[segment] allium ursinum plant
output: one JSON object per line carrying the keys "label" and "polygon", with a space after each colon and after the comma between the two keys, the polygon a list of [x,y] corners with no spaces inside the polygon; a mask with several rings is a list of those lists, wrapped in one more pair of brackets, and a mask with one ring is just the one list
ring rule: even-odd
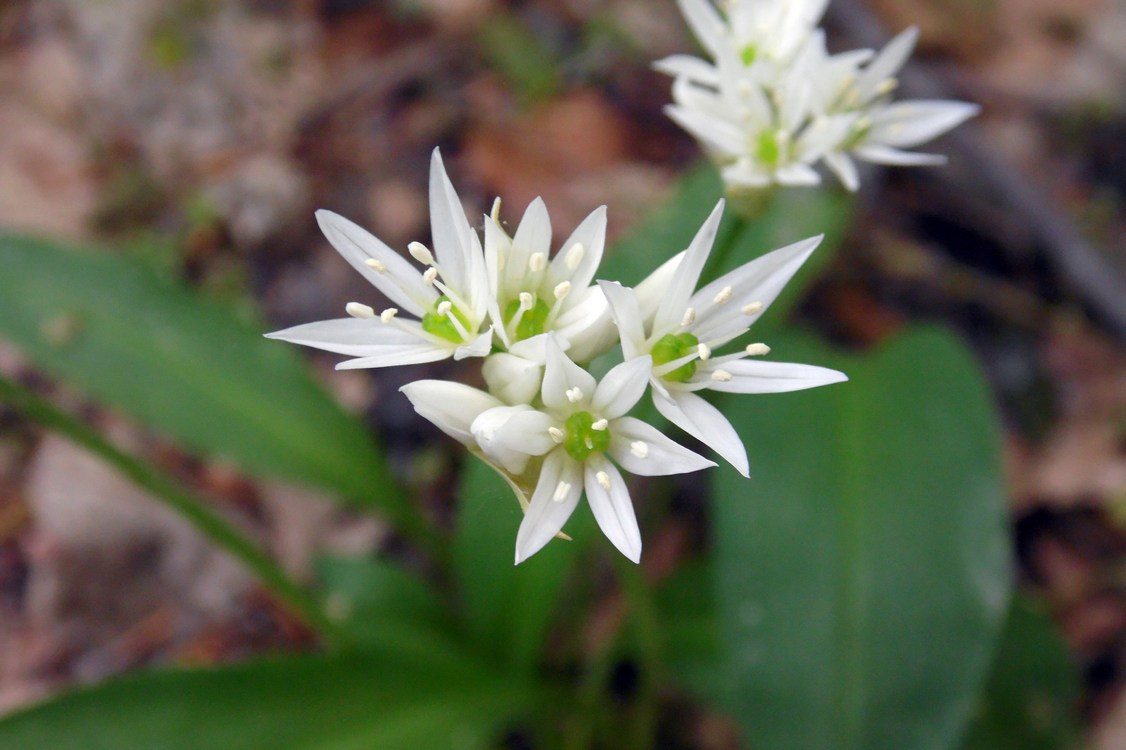
{"label": "allium ursinum plant", "polygon": [[831,55],[826,51],[824,33],[818,26],[829,0],[726,0],[722,12],[708,0],[677,0],[685,18],[711,60],[678,54],[656,62],[655,68],[673,76],[673,104],[665,108],[668,115],[695,137],[720,169],[730,191],[752,190],[776,185],[815,185],[822,179],[815,167],[823,162],[850,191],[858,189],[859,179],[854,159],[889,165],[922,165],[943,163],[943,156],[908,151],[957,126],[979,111],[976,105],[956,101],[934,100],[891,101],[898,84],[895,76],[909,57],[918,35],[913,27],[896,36],[882,51],[860,50]]}
{"label": "allium ursinum plant", "polygon": [[[373,236],[339,216],[323,211],[316,215],[328,239],[345,258],[391,300],[418,318],[406,321],[391,307],[378,314],[364,303],[348,303],[349,318],[300,325],[268,336],[355,357],[337,368],[377,367],[479,356],[487,391],[445,380],[418,380],[401,388],[418,413],[494,467],[509,481],[526,513],[516,539],[516,563],[522,562],[560,532],[584,493],[604,535],[630,560],[639,560],[643,543],[622,472],[651,476],[693,472],[716,464],[669,439],[655,427],[627,415],[649,389],[660,413],[709,446],[747,475],[747,459],[740,439],[721,412],[698,395],[700,390],[758,393],[803,389],[847,379],[841,373],[820,367],[746,360],[769,353],[768,347],[757,342],[728,353],[712,353],[744,335],[820,241],[817,237],[765,255],[696,290],[714,241],[724,202],[718,205],[689,246],[632,289],[613,282],[594,282],[605,244],[606,214],[602,207],[588,216],[552,254],[550,219],[542,200],[533,201],[511,237],[501,225],[498,202],[484,221],[484,244],[467,220],[436,150],[431,163],[430,191],[434,252],[414,241],[407,250],[426,270],[420,271]],[[620,344],[624,361],[598,381],[587,370],[591,360]]]}

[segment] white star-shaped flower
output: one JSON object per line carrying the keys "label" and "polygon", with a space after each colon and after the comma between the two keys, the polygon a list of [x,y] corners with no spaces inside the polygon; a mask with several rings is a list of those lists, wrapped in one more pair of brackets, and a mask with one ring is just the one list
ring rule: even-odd
{"label": "white star-shaped flower", "polygon": [[639,358],[652,363],[649,372],[654,404],[666,418],[713,449],[747,477],[750,471],[743,443],[724,415],[696,393],[702,389],[738,393],[767,393],[799,390],[847,380],[843,373],[822,367],[748,359],[770,352],[764,344],[753,343],[732,354],[715,354],[717,350],[745,333],[777,297],[781,290],[820,242],[820,237],[811,238],[756,258],[696,291],[696,286],[709,255],[723,211],[722,199],[686,250],[657,272],[658,281],[646,280],[637,291],[609,282],[601,282],[619,330],[626,362]]}
{"label": "white star-shaped flower", "polygon": [[696,471],[716,464],[677,444],[650,425],[626,415],[644,393],[651,361],[645,356],[617,365],[600,382],[569,359],[553,338],[548,338],[540,408],[528,405],[502,406],[484,411],[470,425],[473,436],[487,458],[512,476],[523,474],[531,467],[538,472],[535,488],[517,535],[515,560],[518,564],[539,550],[559,532],[576,507],[583,492],[603,533],[621,552],[636,563],[640,558],[642,543],[629,492],[618,467],[645,476],[666,475]]}
{"label": "white star-shaped flower", "polygon": [[[433,251],[418,242],[410,243],[410,255],[424,267],[422,271],[362,228],[337,214],[323,210],[317,212],[318,222],[327,239],[342,256],[397,307],[390,307],[378,313],[363,303],[349,303],[345,311],[352,317],[302,324],[266,336],[354,357],[337,365],[337,369],[373,368],[488,355],[494,334],[488,316],[490,292],[480,240],[467,221],[459,199],[445,171],[439,152],[434,150],[430,170],[430,205]],[[398,315],[400,310],[416,319]]]}

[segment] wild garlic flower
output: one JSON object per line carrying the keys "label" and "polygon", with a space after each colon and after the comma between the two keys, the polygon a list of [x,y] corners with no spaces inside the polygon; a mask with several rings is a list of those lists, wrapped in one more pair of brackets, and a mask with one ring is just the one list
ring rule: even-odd
{"label": "wild garlic flower", "polygon": [[772,185],[812,185],[821,182],[816,167],[822,160],[850,191],[858,188],[859,180],[853,158],[884,164],[912,165],[941,163],[942,157],[903,151],[931,140],[977,113],[977,106],[955,101],[912,101],[893,103],[890,99],[898,84],[895,77],[914,47],[918,32],[910,28],[892,40],[878,56],[868,49],[828,55],[823,32],[817,27],[828,0],[727,0],[722,14],[709,0],[678,0],[684,16],[712,60],[678,54],[655,63],[656,69],[674,76],[673,104],[666,108],[667,114],[697,139],[719,167],[730,190],[762,188]]}
{"label": "wild garlic flower", "polygon": [[721,200],[686,250],[672,261],[673,273],[662,270],[660,302],[652,313],[646,313],[635,291],[613,283],[601,282],[619,331],[625,361],[651,361],[648,373],[654,405],[666,418],[717,452],[745,476],[749,476],[748,459],[741,439],[724,415],[696,392],[706,390],[737,393],[767,393],[800,390],[847,380],[843,373],[818,366],[752,360],[771,351],[764,343],[752,343],[732,353],[717,355],[716,351],[746,332],[777,297],[785,285],[818,245],[822,237],[816,237],[779,249],[751,261],[697,290],[696,286],[711,250],[725,203]]}
{"label": "wild garlic flower", "polygon": [[[449,358],[483,357],[491,351],[493,336],[488,310],[490,292],[480,240],[467,221],[459,199],[445,171],[439,152],[435,149],[430,163],[430,205],[433,251],[416,241],[409,245],[410,254],[425,270],[420,270],[361,227],[338,215],[321,209],[315,216],[327,239],[346,260],[395,305],[377,313],[364,303],[352,302],[345,307],[350,317],[304,324],[266,335],[273,338],[355,357],[337,365],[337,369],[371,368],[429,362]],[[417,319],[399,316],[400,309]]]}
{"label": "wild garlic flower", "polygon": [[[518,564],[540,549],[559,532],[576,507],[583,492],[603,533],[625,556],[637,563],[643,545],[628,490],[617,465],[634,474],[649,476],[666,475],[696,471],[716,464],[673,442],[652,426],[625,414],[643,397],[651,364],[648,355],[629,360],[611,369],[600,382],[570,359],[551,336],[546,343],[546,364],[539,404],[495,407],[476,416],[470,431],[486,457],[513,476],[537,471],[534,491],[517,535],[515,560]],[[447,424],[443,430],[461,429]]]}

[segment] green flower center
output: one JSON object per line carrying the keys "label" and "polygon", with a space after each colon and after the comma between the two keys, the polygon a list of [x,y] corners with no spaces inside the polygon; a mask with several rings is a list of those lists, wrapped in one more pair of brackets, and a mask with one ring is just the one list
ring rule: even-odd
{"label": "green flower center", "polygon": [[753,44],[750,44],[742,49],[741,56],[742,62],[746,65],[750,65],[754,62],[758,55],[757,47]]}
{"label": "green flower center", "polygon": [[777,166],[782,156],[782,144],[780,143],[775,131],[769,129],[760,132],[757,138],[757,156],[760,162],[771,167]]}
{"label": "green flower center", "polygon": [[[686,332],[678,334],[667,334],[655,343],[651,351],[654,367],[660,366],[697,352],[700,340],[692,334]],[[666,380],[677,382],[684,382],[688,380],[695,374],[697,367],[697,360],[692,360],[670,371],[662,376]]]}
{"label": "green flower center", "polygon": [[586,411],[573,413],[564,423],[565,435],[563,446],[567,453],[575,460],[581,462],[588,458],[593,452],[605,452],[610,446],[610,434],[608,429],[597,429],[593,427],[595,421],[592,415]]}
{"label": "green flower center", "polygon": [[[536,298],[533,307],[524,311],[515,329],[515,340],[523,340],[544,333],[551,308],[541,299]],[[507,327],[520,311],[521,303],[519,299],[514,299],[506,306],[503,314],[503,318]]]}
{"label": "green flower center", "polygon": [[446,295],[442,295],[435,302],[434,309],[424,314],[421,322],[422,330],[454,343],[461,343],[465,340],[461,333],[450,318],[455,317],[465,331],[472,332],[473,328],[466,317],[457,306],[451,306],[447,314],[443,315],[437,312],[437,308],[444,302],[450,301]]}

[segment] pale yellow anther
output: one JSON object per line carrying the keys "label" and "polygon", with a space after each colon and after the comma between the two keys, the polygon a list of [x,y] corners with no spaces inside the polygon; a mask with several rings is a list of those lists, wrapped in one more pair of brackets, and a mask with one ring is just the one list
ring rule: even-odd
{"label": "pale yellow anther", "polygon": [[565,391],[566,398],[572,403],[577,403],[583,399],[584,395],[582,390],[577,386],[576,386]]}
{"label": "pale yellow anther", "polygon": [[696,312],[695,308],[687,307],[680,323],[681,327],[689,327],[696,321]]}
{"label": "pale yellow anther", "polygon": [[397,308],[390,307],[384,310],[380,313],[380,318],[382,323],[386,324],[390,322],[399,312]]}
{"label": "pale yellow anther", "polygon": [[521,292],[519,295],[519,300],[520,308],[524,310],[531,310],[535,305],[535,298],[533,294],[528,292]]}
{"label": "pale yellow anther", "polygon": [[438,275],[438,269],[432,266],[425,271],[423,275],[423,279],[424,283],[428,285],[432,285],[436,279]]}
{"label": "pale yellow anther", "polygon": [[571,489],[571,484],[561,480],[557,485],[552,499],[556,502],[563,502],[567,497]]}
{"label": "pale yellow anther", "polygon": [[705,343],[700,343],[697,347],[697,352],[699,359],[705,361],[709,359],[712,353],[711,349]]}
{"label": "pale yellow anther", "polygon": [[564,259],[565,264],[569,270],[574,271],[578,267],[582,260],[585,253],[585,249],[582,243],[576,241],[568,250]]}
{"label": "pale yellow anther", "polygon": [[565,439],[565,433],[560,428],[552,426],[548,428],[548,433],[552,440],[557,444],[561,444]]}
{"label": "pale yellow anther", "polygon": [[630,443],[630,453],[636,457],[642,459],[647,458],[649,451],[649,446],[644,441],[637,440]]}
{"label": "pale yellow anther", "polygon": [[608,474],[603,471],[598,471],[595,476],[598,483],[602,488],[608,491],[611,489],[611,482]]}
{"label": "pale yellow anther", "polygon": [[366,265],[379,273],[385,273],[387,269],[385,264],[377,259],[369,258],[364,261]]}
{"label": "pale yellow anther", "polygon": [[413,258],[421,264],[429,266],[434,265],[434,259],[432,253],[426,246],[417,241],[413,241],[408,244],[408,251]]}
{"label": "pale yellow anther", "polygon": [[756,301],[742,307],[741,312],[745,315],[754,315],[759,313],[764,309],[764,305],[761,301]]}
{"label": "pale yellow anther", "polygon": [[373,308],[367,305],[356,302],[348,302],[345,309],[348,315],[355,318],[366,319],[370,319],[375,317],[375,312]]}
{"label": "pale yellow anther", "polygon": [[745,351],[748,356],[761,356],[767,354],[771,351],[770,347],[764,343],[754,343],[747,345]]}
{"label": "pale yellow anther", "polygon": [[877,88],[877,93],[881,95],[887,94],[893,92],[898,87],[899,83],[895,77],[889,77],[880,83]]}
{"label": "pale yellow anther", "polygon": [[499,196],[494,199],[490,215],[493,221],[499,224],[500,222],[501,199]]}
{"label": "pale yellow anther", "polygon": [[541,271],[546,267],[547,257],[544,253],[533,253],[530,257],[528,263],[529,269],[533,272],[537,273]]}
{"label": "pale yellow anther", "polygon": [[732,286],[726,286],[718,292],[713,299],[713,304],[721,305],[727,302],[732,298]]}
{"label": "pale yellow anther", "polygon": [[572,285],[570,281],[563,281],[556,285],[553,290],[553,294],[556,300],[563,300],[570,292],[572,288]]}
{"label": "pale yellow anther", "polygon": [[452,308],[452,303],[448,300],[444,300],[439,303],[436,309],[437,314],[444,317],[448,315]]}
{"label": "pale yellow anther", "polygon": [[591,429],[598,431],[603,431],[608,429],[608,419],[602,418],[592,423]]}
{"label": "pale yellow anther", "polygon": [[727,382],[731,381],[733,377],[731,373],[722,369],[716,369],[711,374],[711,379],[720,382]]}

